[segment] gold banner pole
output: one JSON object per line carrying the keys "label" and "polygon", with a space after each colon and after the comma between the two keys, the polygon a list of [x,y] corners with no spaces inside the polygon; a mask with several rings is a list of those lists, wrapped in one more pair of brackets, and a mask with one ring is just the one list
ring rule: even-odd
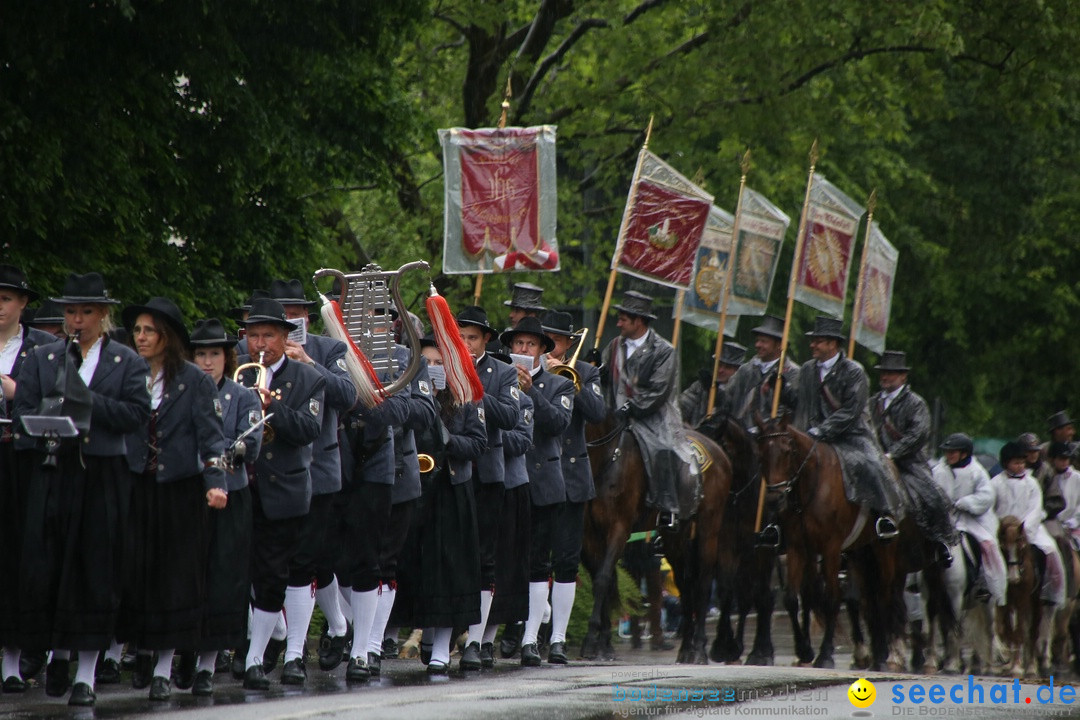
{"label": "gold banner pole", "polygon": [[715,408],[716,392],[716,381],[721,359],[730,289],[733,276],[734,264],[744,192],[748,173],[750,166],[750,149],[745,152],[741,164],[741,175],[739,192],[733,226],[722,299],[718,324],[718,334],[714,351],[714,360],[711,384],[708,397],[706,417],[712,414]]}
{"label": "gold banner pole", "polygon": [[[505,129],[507,122],[508,113],[510,106],[510,99],[512,95],[511,77],[508,75],[504,94],[504,98],[501,104],[501,111],[500,118],[497,124],[497,129]],[[483,282],[483,272],[485,265],[485,256],[482,255],[474,287],[473,302],[474,305],[479,305],[482,292]]]}
{"label": "gold banner pole", "polygon": [[676,307],[672,339],[672,343],[673,349],[678,350],[683,310],[683,305],[685,301],[685,290],[678,290],[676,294]]}
{"label": "gold banner pole", "polygon": [[862,300],[868,257],[868,251],[871,234],[873,216],[876,206],[876,189],[873,189],[867,201],[867,221],[864,241],[853,309],[853,317],[851,325],[847,356],[851,358],[854,352],[856,341],[856,330],[862,310]]}
{"label": "gold banner pole", "polygon": [[644,155],[650,141],[653,124],[653,116],[650,116],[643,145],[640,152],[620,227],[619,235],[611,269],[594,340],[594,350],[599,348],[603,334],[615,284],[618,263],[622,248],[622,240],[632,214],[634,201],[636,197],[636,189],[639,182]]}

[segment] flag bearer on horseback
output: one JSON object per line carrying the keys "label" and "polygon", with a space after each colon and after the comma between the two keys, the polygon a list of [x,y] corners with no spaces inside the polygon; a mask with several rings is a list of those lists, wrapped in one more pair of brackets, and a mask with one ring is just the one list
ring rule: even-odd
{"label": "flag bearer on horseback", "polygon": [[1026,469],[1026,453],[1019,443],[1011,441],[1002,446],[999,457],[1003,470],[991,480],[996,494],[995,511],[998,518],[1013,515],[1021,520],[1029,541],[1045,555],[1046,567],[1041,593],[1043,603],[1059,606],[1063,604],[1065,595],[1065,580],[1063,562],[1055,542],[1043,525],[1043,521],[1046,517],[1041,490],[1037,482]]}
{"label": "flag bearer on horseback", "polygon": [[603,364],[607,372],[605,380],[607,406],[614,408],[617,422],[627,423],[639,445],[647,471],[649,491],[648,504],[660,510],[659,523],[675,528],[679,512],[678,479],[686,473],[691,460],[678,410],[675,405],[676,358],[672,345],[650,328],[650,323],[657,318],[652,312],[652,297],[630,290],[624,296],[621,304],[617,304],[619,336],[611,340],[603,354]]}
{"label": "flag bearer on horseback", "polygon": [[900,473],[901,483],[910,499],[915,520],[921,530],[930,541],[937,543],[937,560],[946,568],[953,562],[949,547],[954,541],[954,531],[950,517],[948,497],[932,481],[926,446],[930,431],[930,414],[925,400],[910,389],[908,382],[909,367],[903,351],[885,351],[875,369],[880,373],[880,391],[871,403],[871,421],[877,438],[887,457],[892,459]]}
{"label": "flag bearer on horseback", "polygon": [[841,332],[841,320],[818,315],[813,331],[808,332],[812,359],[803,364],[799,372],[795,425],[817,441],[832,445],[840,458],[848,499],[864,506],[876,516],[875,529],[880,540],[889,540],[898,536],[897,517],[904,509],[900,489],[870,428],[867,409],[868,379],[863,368],[840,352],[840,343],[846,338]]}
{"label": "flag bearer on horseback", "polygon": [[953,433],[938,447],[945,452],[945,460],[934,467],[932,477],[950,499],[956,529],[972,538],[978,549],[981,561],[980,575],[975,582],[975,596],[982,600],[992,600],[996,606],[1004,606],[1007,581],[1005,562],[997,542],[998,520],[994,510],[996,496],[989,477],[983,466],[973,459],[973,441],[964,433]]}

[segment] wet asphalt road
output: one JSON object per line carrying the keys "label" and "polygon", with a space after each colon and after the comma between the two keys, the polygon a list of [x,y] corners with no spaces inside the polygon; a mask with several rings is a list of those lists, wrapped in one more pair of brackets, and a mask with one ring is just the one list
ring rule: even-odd
{"label": "wet asphalt road", "polygon": [[[0,718],[75,718],[82,720],[117,718],[272,720],[319,718],[356,718],[420,720],[452,720],[458,718],[511,718],[518,720],[577,718],[588,720],[665,716],[686,717],[845,717],[995,717],[1080,717],[1080,707],[1061,703],[1061,684],[1055,689],[1054,703],[1041,704],[1050,690],[1030,683],[1013,687],[1010,681],[985,678],[973,681],[984,688],[984,704],[910,702],[911,687],[943,684],[946,694],[953,683],[968,683],[967,677],[892,675],[792,667],[793,656],[783,654],[791,645],[778,636],[777,666],[766,668],[729,665],[675,666],[675,651],[631,650],[626,643],[615,646],[620,659],[612,662],[573,662],[568,666],[520,667],[517,660],[500,660],[494,669],[472,674],[452,670],[448,677],[429,677],[418,660],[384,660],[382,678],[349,686],[344,680],[344,665],[332,673],[321,673],[311,661],[307,685],[299,690],[278,683],[280,668],[271,674],[272,686],[269,692],[246,691],[228,675],[216,676],[214,698],[198,698],[174,688],[170,701],[151,704],[145,690],[132,690],[129,685],[98,686],[98,703],[94,709],[68,708],[65,698],[47,698],[40,686],[24,694],[0,696]],[[877,699],[867,710],[853,707],[847,696],[848,686],[862,674],[876,685]],[[1019,703],[993,704],[988,697],[994,684],[1002,685],[1007,701],[1015,695]],[[836,667],[848,668],[850,648],[840,645]],[[906,702],[894,703],[897,685]]]}

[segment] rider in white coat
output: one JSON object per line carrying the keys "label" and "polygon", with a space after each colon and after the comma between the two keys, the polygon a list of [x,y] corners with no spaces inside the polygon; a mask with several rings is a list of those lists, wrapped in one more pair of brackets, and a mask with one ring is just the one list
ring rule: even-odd
{"label": "rider in white coat", "polygon": [[973,445],[971,438],[961,432],[949,435],[939,447],[945,452],[945,460],[934,467],[932,477],[952,502],[956,529],[972,536],[981,550],[982,562],[982,583],[996,606],[1004,606],[1007,583],[1006,565],[997,541],[998,518],[994,511],[996,495],[986,470],[972,457]]}

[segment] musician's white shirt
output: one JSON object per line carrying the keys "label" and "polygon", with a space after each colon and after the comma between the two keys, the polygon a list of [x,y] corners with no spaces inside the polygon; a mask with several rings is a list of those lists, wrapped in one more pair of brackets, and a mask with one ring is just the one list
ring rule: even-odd
{"label": "musician's white shirt", "polygon": [[17,332],[7,342],[0,351],[0,374],[9,375],[11,372],[23,342],[23,329],[20,323],[17,327]]}
{"label": "musician's white shirt", "polygon": [[90,384],[99,361],[104,338],[101,336],[96,340],[87,353],[78,371],[79,376],[88,387]]}
{"label": "musician's white shirt", "polygon": [[280,370],[285,361],[286,355],[283,354],[279,360],[267,368],[267,372],[266,383],[268,389],[272,383],[275,373]]}

